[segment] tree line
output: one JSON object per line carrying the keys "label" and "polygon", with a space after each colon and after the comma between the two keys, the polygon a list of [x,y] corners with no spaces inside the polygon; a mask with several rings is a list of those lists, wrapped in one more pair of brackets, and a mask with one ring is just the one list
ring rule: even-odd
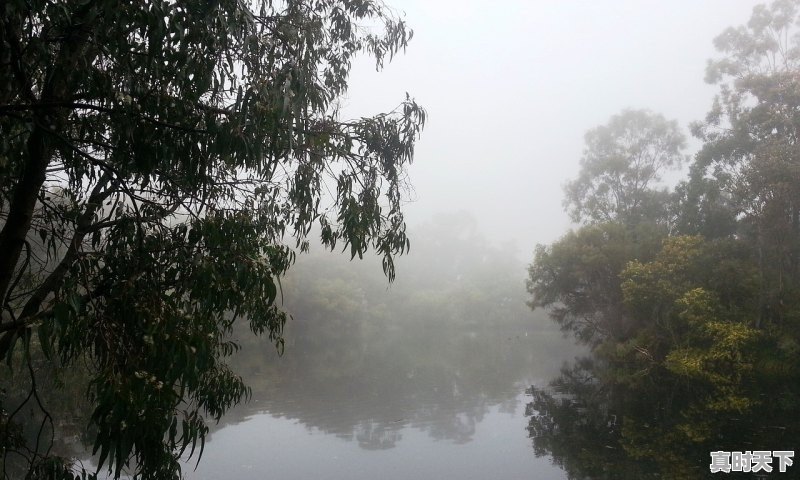
{"label": "tree line", "polygon": [[[538,246],[527,278],[531,308],[546,308],[561,328],[592,348],[593,358],[566,372],[553,386],[567,397],[541,390],[533,392],[531,432],[571,467],[570,473],[580,478],[589,471],[603,472],[591,478],[613,478],[611,456],[575,461],[565,449],[569,436],[577,443],[606,439],[608,448],[618,448],[631,475],[653,474],[654,468],[671,478],[696,478],[708,473],[708,451],[792,450],[797,446],[800,400],[800,133],[800,39],[798,34],[798,1],[780,0],[756,7],[748,24],[726,30],[714,40],[720,57],[709,62],[705,80],[719,88],[707,118],[692,125],[692,133],[703,145],[691,159],[684,155],[686,141],[677,124],[647,110],[626,110],[587,133],[580,175],[565,187],[565,208],[580,226],[549,246]],[[565,411],[565,405],[586,405],[592,398],[606,405],[594,419]],[[665,172],[687,163],[688,176],[670,190],[658,181]],[[556,435],[554,425],[564,427]]]}

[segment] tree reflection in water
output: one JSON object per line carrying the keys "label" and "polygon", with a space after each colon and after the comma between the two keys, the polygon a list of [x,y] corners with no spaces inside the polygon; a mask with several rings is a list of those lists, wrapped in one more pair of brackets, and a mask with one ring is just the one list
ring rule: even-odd
{"label": "tree reflection in water", "polygon": [[[700,395],[692,395],[697,387],[684,379],[681,383],[670,382],[668,377],[655,375],[646,382],[625,382],[613,376],[609,367],[596,359],[586,357],[575,362],[545,387],[531,386],[527,392],[531,399],[525,410],[529,420],[528,429],[536,456],[552,456],[554,463],[566,471],[570,479],[596,480],[653,478],[664,479],[717,478],[709,471],[710,451],[794,450],[800,435],[800,419],[787,417],[778,406],[765,402],[759,411],[735,413],[717,411]],[[759,478],[753,473],[731,473],[724,478]]]}
{"label": "tree reflection in water", "polygon": [[[269,340],[256,338],[244,327],[233,334],[243,349],[230,360],[231,366],[253,390],[249,401],[230,410],[212,430],[206,441],[208,453],[223,427],[245,422],[260,414],[297,421],[313,433],[330,435],[353,442],[366,451],[392,449],[424,432],[425,436],[461,446],[479,437],[480,423],[496,409],[511,414],[519,408],[519,395],[528,383],[556,375],[562,362],[583,351],[564,338],[543,314],[531,313],[526,306],[522,280],[523,267],[507,249],[494,248],[480,237],[468,216],[444,217],[414,235],[413,255],[398,262],[398,278],[391,288],[374,262],[351,263],[345,258],[313,252],[301,259],[283,283],[287,310],[294,316],[286,326],[286,353],[280,357]],[[282,440],[260,431],[257,444],[272,445]],[[86,457],[88,453],[59,449],[66,456]],[[91,451],[91,437],[80,446]],[[519,423],[519,433],[524,443],[524,423]],[[52,395],[66,395],[65,390],[53,390]],[[45,399],[48,408],[54,408],[53,400]],[[73,393],[79,398],[85,389]]]}
{"label": "tree reflection in water", "polygon": [[375,450],[391,448],[402,440],[402,429],[409,427],[425,432],[433,438],[461,444],[471,441],[479,424],[492,407],[500,404],[502,412],[511,413],[518,407],[517,398],[527,380],[546,378],[557,372],[557,365],[575,350],[566,349],[557,331],[525,335],[506,330],[497,332],[488,327],[474,336],[431,325],[421,330],[418,325],[403,332],[378,330],[363,337],[356,330],[349,330],[363,347],[354,354],[350,347],[356,347],[342,340],[321,345],[305,345],[301,338],[293,338],[292,351],[278,358],[271,349],[248,345],[234,360],[234,367],[254,390],[251,401],[232,410],[215,430],[225,425],[239,423],[254,415],[266,413],[272,416],[293,419],[320,432],[355,441],[364,449]]}
{"label": "tree reflection in water", "polygon": [[259,413],[296,420],[311,429],[357,442],[364,450],[390,449],[402,441],[402,430],[407,427],[426,432],[431,438],[462,444],[473,440],[477,427],[493,406],[500,405],[507,413],[515,410],[518,397],[529,381],[555,376],[561,364],[583,350],[573,346],[542,314],[532,313],[526,306],[521,277],[523,266],[508,249],[495,248],[479,235],[473,220],[466,215],[440,216],[437,221],[414,232],[413,254],[399,262],[397,281],[389,287],[379,268],[368,260],[355,264],[340,256],[311,253],[300,260],[284,283],[286,307],[293,317],[286,326],[286,353],[279,357],[268,342],[258,341],[243,331],[238,338],[244,349],[232,359],[232,366],[252,389],[251,401],[228,412],[220,426],[243,421]]}

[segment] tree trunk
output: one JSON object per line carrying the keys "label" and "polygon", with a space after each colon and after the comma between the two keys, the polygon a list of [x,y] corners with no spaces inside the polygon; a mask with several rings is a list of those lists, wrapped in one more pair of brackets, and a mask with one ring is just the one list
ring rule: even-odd
{"label": "tree trunk", "polygon": [[[30,229],[38,196],[46,177],[46,170],[54,151],[54,143],[57,139],[58,132],[63,131],[70,111],[64,108],[54,107],[34,108],[32,113],[33,129],[27,141],[25,156],[21,159],[24,165],[22,175],[14,188],[5,225],[0,232],[0,297],[4,304],[19,261],[26,237]],[[63,40],[51,68],[47,71],[39,100],[41,104],[51,105],[70,101],[75,88],[75,80],[93,60],[93,55],[87,55],[86,47],[93,24],[92,1],[73,13],[73,23],[62,35]]]}
{"label": "tree trunk", "polygon": [[0,234],[0,298],[5,299],[8,287],[11,282],[24,245],[25,239],[30,228],[34,210],[39,191],[43,184],[46,176],[45,171],[51,155],[47,134],[41,126],[36,125],[28,140],[24,171],[22,176],[14,189],[7,220]]}

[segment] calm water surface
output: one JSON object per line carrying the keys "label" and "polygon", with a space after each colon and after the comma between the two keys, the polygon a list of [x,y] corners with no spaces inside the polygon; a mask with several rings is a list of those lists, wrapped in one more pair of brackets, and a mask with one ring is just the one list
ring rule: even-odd
{"label": "calm water surface", "polygon": [[187,464],[185,472],[190,479],[240,478],[245,479],[282,478],[365,479],[451,478],[455,479],[516,478],[566,479],[565,473],[551,464],[550,458],[535,456],[526,427],[525,406],[530,400],[523,391],[532,384],[542,385],[557,373],[563,361],[571,359],[577,351],[556,332],[537,333],[516,329],[455,332],[428,329],[423,337],[412,343],[399,331],[377,331],[360,341],[360,347],[334,342],[311,344],[298,339],[281,359],[273,355],[269,346],[252,346],[236,359],[237,369],[243,372],[254,393],[250,402],[230,412],[209,436],[200,465]]}
{"label": "calm water surface", "polygon": [[[494,478],[521,479],[525,478],[566,479],[563,471],[551,465],[547,457],[534,457],[525,427],[526,421],[519,407],[525,398],[514,398],[511,411],[508,404],[489,407],[473,427],[469,439],[458,441],[436,439],[427,432],[424,425],[400,425],[389,431],[380,430],[379,435],[392,437],[391,447],[377,449],[366,446],[357,439],[332,435],[294,419],[272,416],[268,412],[253,414],[238,424],[226,426],[214,433],[197,470],[186,476],[196,479],[240,478],[245,479],[279,478],[288,479],[394,479],[427,478],[480,479]],[[363,434],[370,435],[370,424],[360,426]]]}

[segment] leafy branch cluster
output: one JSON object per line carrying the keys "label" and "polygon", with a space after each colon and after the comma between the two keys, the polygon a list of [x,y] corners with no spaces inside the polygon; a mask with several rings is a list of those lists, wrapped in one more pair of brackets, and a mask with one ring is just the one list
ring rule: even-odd
{"label": "leafy branch cluster", "polygon": [[[401,207],[408,186],[406,172],[427,113],[408,96],[393,112],[345,121],[338,110],[354,56],[372,55],[378,68],[405,48],[413,33],[385,4],[371,0],[128,2],[93,0],[66,3],[47,0],[9,0],[0,23],[0,245],[0,352],[11,365],[15,359],[30,363],[38,350],[58,365],[87,370],[98,461],[118,478],[126,468],[141,478],[164,478],[180,474],[179,457],[204,443],[206,416],[216,420],[232,405],[247,397],[248,389],[223,361],[238,348],[227,338],[237,318],[247,319],[253,332],[267,335],[280,349],[286,316],[277,305],[281,279],[316,226],[326,247],[349,249],[352,258],[373,249],[382,256],[385,275],[394,279],[393,257],[409,249]],[[30,461],[29,478],[50,458],[36,451]]]}

